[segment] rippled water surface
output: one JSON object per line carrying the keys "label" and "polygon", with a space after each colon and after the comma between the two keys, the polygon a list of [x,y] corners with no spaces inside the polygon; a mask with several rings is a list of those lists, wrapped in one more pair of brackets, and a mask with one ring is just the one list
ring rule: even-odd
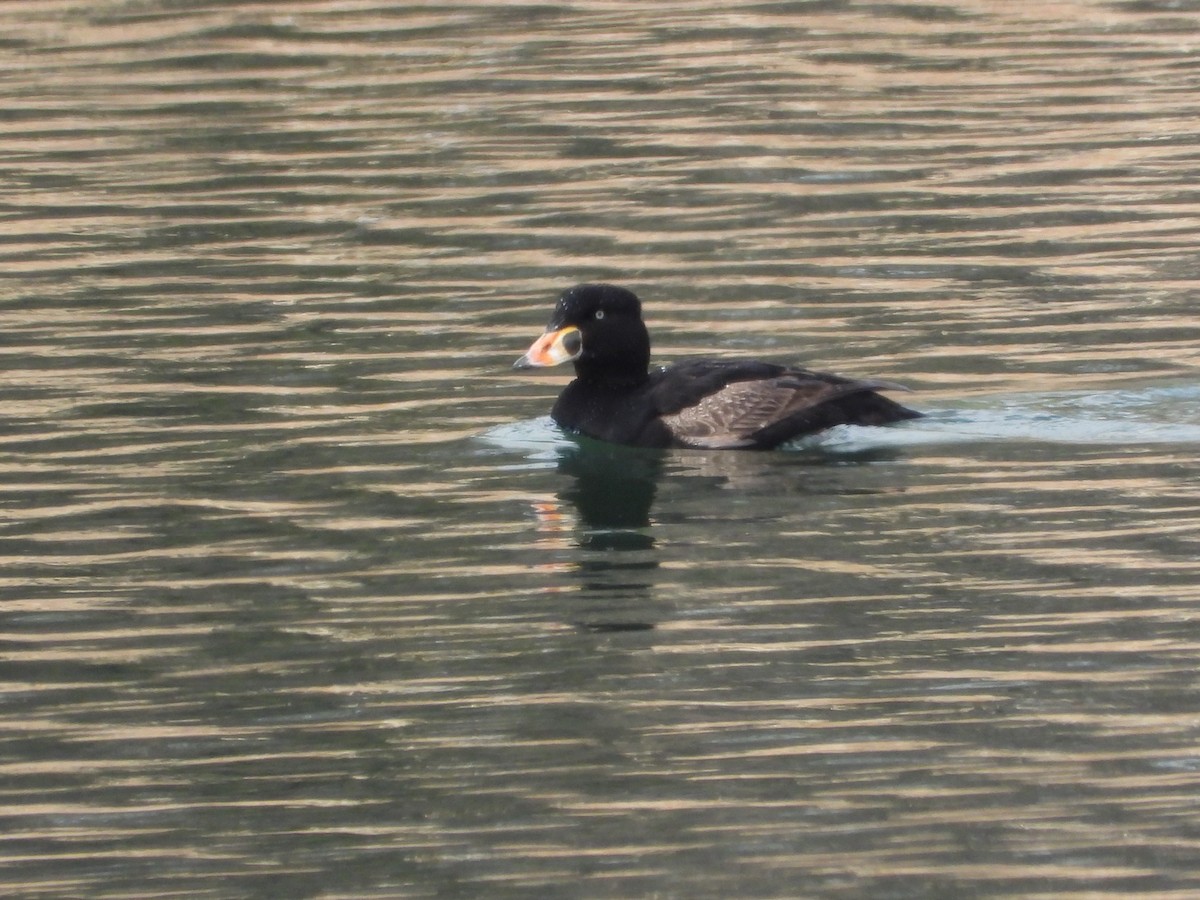
{"label": "rippled water surface", "polygon": [[[1193,2],[750,2],[386,5],[373,0],[254,3],[109,1],[0,4],[0,264],[0,599],[0,891],[8,896],[633,897],[1193,897],[1200,893],[1200,404],[1197,242],[1200,226],[1200,6]],[[565,374],[510,370],[569,284],[604,278],[642,295],[659,358],[747,354],[906,383],[928,417],[893,429],[840,430],[784,451],[646,453],[568,438],[545,417]]]}

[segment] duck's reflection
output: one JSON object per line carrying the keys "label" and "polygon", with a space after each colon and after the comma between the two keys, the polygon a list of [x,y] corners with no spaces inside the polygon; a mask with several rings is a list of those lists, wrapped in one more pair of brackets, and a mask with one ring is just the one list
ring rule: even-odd
{"label": "duck's reflection", "polygon": [[560,498],[574,506],[582,522],[596,538],[611,532],[639,536],[652,543],[648,533],[628,530],[646,529],[651,525],[650,514],[663,464],[663,454],[659,451],[641,451],[584,439],[578,443],[562,449],[558,461],[558,472],[572,477],[572,482],[559,493]]}
{"label": "duck's reflection", "polygon": [[[544,531],[553,534],[556,553],[568,556],[560,568],[571,579],[566,589],[574,602],[571,622],[592,631],[645,630],[676,614],[662,571],[662,551],[655,539],[660,524],[717,517],[724,527],[740,518],[748,529],[774,527],[751,503],[739,503],[736,514],[724,505],[712,503],[713,492],[732,492],[740,501],[759,495],[795,494],[803,503],[810,497],[903,491],[887,479],[869,478],[863,464],[882,461],[892,455],[878,450],[832,456],[819,448],[801,452],[759,454],[724,451],[663,451],[638,449],[579,438],[557,450],[557,470],[563,478],[553,501],[540,504],[537,511]],[[656,500],[663,508],[653,515]],[[666,497],[657,498],[661,486]]]}
{"label": "duck's reflection", "polygon": [[643,451],[584,439],[560,451],[557,470],[569,478],[557,495],[564,508],[573,507],[577,518],[574,540],[576,555],[570,566],[583,599],[588,602],[577,624],[592,631],[628,631],[653,629],[653,588],[659,561],[652,529],[651,512],[663,463],[663,454],[657,451]]}

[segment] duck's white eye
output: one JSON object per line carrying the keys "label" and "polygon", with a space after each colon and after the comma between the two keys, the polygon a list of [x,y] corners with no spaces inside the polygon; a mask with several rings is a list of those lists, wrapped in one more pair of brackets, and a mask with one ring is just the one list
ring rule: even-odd
{"label": "duck's white eye", "polygon": [[597,310],[594,314],[594,319],[599,320],[603,319],[605,314],[603,310]]}

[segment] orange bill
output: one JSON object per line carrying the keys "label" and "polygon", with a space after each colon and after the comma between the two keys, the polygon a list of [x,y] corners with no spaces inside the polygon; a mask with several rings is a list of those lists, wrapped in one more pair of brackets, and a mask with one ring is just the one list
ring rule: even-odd
{"label": "orange bill", "polygon": [[546,332],[533,343],[525,354],[514,363],[514,368],[526,368],[553,366],[576,359],[582,350],[582,338],[579,329],[573,326],[567,326],[560,329]]}

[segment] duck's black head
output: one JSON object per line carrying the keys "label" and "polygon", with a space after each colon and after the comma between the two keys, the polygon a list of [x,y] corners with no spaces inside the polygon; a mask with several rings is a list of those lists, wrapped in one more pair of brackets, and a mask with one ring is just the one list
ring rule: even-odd
{"label": "duck's black head", "polygon": [[649,336],[641,317],[641,302],[631,291],[609,284],[581,284],[567,290],[560,296],[545,332],[514,365],[518,368],[558,365],[573,360],[578,378],[612,381],[639,380],[646,378],[650,354]]}

